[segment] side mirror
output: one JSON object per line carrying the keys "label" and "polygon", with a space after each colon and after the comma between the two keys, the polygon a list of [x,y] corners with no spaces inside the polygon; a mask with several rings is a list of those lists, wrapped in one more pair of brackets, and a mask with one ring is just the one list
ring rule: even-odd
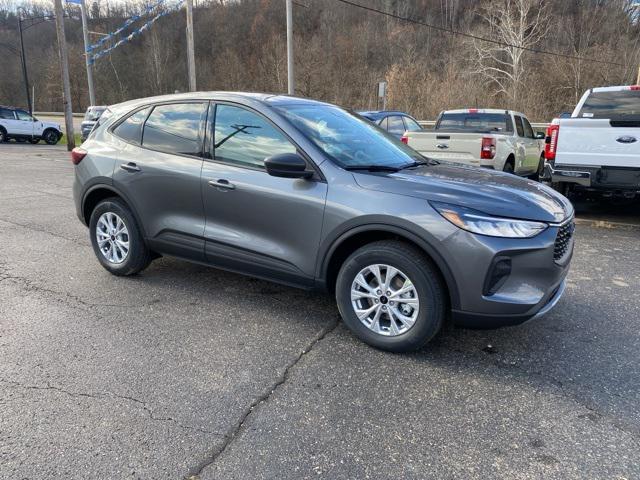
{"label": "side mirror", "polygon": [[268,174],[275,177],[292,178],[309,178],[313,175],[313,171],[307,170],[307,163],[300,155],[292,153],[287,153],[270,156],[264,160],[265,167]]}
{"label": "side mirror", "polygon": [[534,137],[536,138],[534,139],[545,139],[545,133],[543,132],[536,132]]}

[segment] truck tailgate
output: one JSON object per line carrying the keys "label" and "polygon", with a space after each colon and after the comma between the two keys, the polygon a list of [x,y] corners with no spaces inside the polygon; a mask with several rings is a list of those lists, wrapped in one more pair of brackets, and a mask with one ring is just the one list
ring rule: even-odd
{"label": "truck tailgate", "polygon": [[625,167],[633,167],[640,168],[640,127],[630,126],[624,126],[624,122],[616,122],[605,119],[572,118],[570,119],[560,119],[559,126],[558,142],[555,161],[556,165],[566,164],[570,165]]}
{"label": "truck tailgate", "polygon": [[453,163],[457,163],[480,166],[480,154],[483,134],[474,133],[460,133],[430,132],[420,131],[418,132],[407,132],[408,145],[426,157]]}

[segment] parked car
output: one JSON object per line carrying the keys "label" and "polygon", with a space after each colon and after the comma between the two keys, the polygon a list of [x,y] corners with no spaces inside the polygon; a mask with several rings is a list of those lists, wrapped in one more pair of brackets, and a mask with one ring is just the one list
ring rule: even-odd
{"label": "parked car", "polygon": [[640,86],[617,86],[595,88],[587,90],[575,108],[570,118],[561,118],[554,120],[547,130],[545,154],[547,161],[547,177],[559,191],[566,193],[573,189],[584,190],[610,196],[635,197],[640,191]]}
{"label": "parked car", "polygon": [[395,352],[419,349],[439,331],[450,311],[457,324],[484,328],[518,324],[549,311],[562,295],[573,249],[573,209],[569,201],[549,187],[503,173],[430,161],[360,117],[331,104],[286,96],[210,92],[172,95],[138,100],[110,107],[83,146],[71,151],[75,166],[74,197],[78,218],[89,227],[89,236],[99,263],[113,275],[132,275],[144,270],[157,255],[172,256],[305,289],[323,289],[333,291],[343,320],[358,337],[373,346]]}
{"label": "parked car", "polygon": [[361,116],[380,126],[382,129],[399,138],[407,131],[420,131],[423,129],[414,118],[404,112],[394,111],[361,111],[363,112],[356,112]]}
{"label": "parked car", "polygon": [[83,143],[86,140],[93,128],[102,114],[107,108],[106,106],[89,106],[86,111],[84,118],[81,124],[81,139]]}
{"label": "parked car", "polygon": [[544,133],[535,133],[525,115],[514,111],[491,109],[462,109],[442,112],[439,116],[433,131],[407,132],[401,140],[425,156],[442,161],[500,170],[522,176],[529,176],[537,180],[544,169]]}
{"label": "parked car", "polygon": [[62,136],[62,130],[60,125],[52,122],[44,122],[39,120],[24,110],[11,107],[0,106],[0,143],[13,138],[17,141],[28,141],[36,145],[41,139],[50,145],[56,144]]}

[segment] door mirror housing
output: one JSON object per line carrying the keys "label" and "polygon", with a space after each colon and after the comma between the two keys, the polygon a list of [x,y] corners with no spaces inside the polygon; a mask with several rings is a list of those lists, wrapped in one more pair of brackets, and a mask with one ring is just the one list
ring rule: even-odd
{"label": "door mirror housing", "polygon": [[300,155],[293,153],[285,153],[271,156],[265,159],[264,162],[267,173],[272,176],[286,178],[309,178],[313,176],[313,171],[307,170],[307,163]]}
{"label": "door mirror housing", "polygon": [[535,139],[545,139],[545,133],[543,132],[536,132],[534,136]]}

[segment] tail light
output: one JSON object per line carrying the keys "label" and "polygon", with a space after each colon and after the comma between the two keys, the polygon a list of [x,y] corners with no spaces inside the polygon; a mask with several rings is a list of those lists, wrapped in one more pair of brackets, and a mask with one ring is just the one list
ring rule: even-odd
{"label": "tail light", "polygon": [[408,136],[406,134],[402,134],[404,135],[401,138],[401,142],[405,144],[408,144]]}
{"label": "tail light", "polygon": [[545,147],[544,151],[545,159],[551,161],[555,161],[558,140],[559,132],[559,125],[550,125],[547,129],[545,141]]}
{"label": "tail light", "polygon": [[75,147],[71,152],[71,156],[72,162],[74,165],[78,165],[88,153],[87,151],[79,147]]}
{"label": "tail light", "polygon": [[492,137],[482,137],[482,143],[480,155],[480,159],[494,159],[496,152],[496,139]]}
{"label": "tail light", "polygon": [[635,91],[640,90],[640,85],[634,85],[629,87],[630,90]]}

